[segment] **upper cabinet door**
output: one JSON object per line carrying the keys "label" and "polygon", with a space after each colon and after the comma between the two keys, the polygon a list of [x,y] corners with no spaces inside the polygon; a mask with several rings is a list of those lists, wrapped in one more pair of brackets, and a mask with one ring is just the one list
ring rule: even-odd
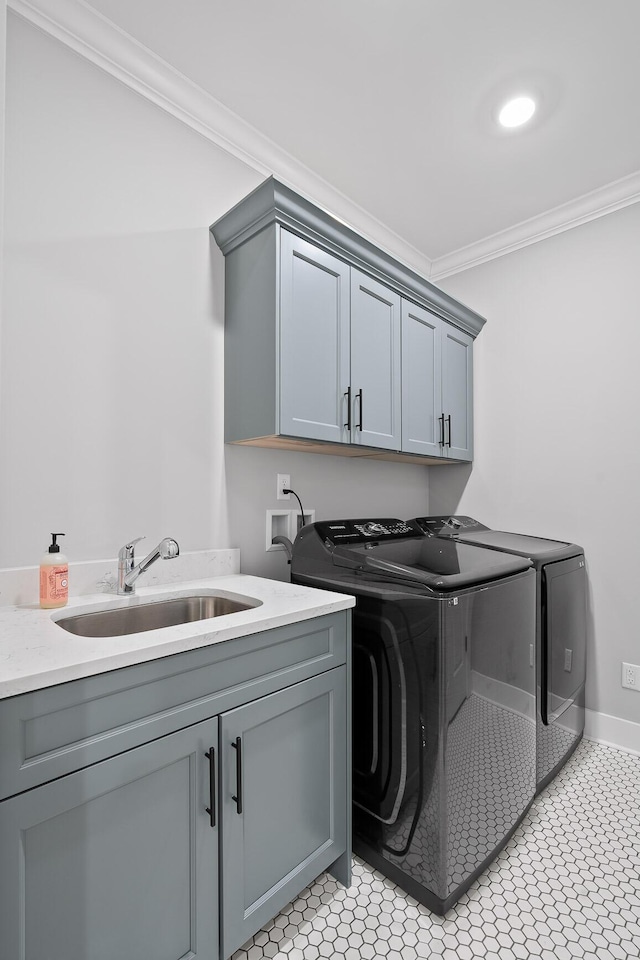
{"label": "upper cabinet door", "polygon": [[401,402],[400,373],[401,369],[400,296],[380,283],[352,268],[351,287],[351,382],[352,400],[351,435],[353,443],[399,451],[401,444]]}
{"label": "upper cabinet door", "polygon": [[448,458],[471,461],[473,457],[473,406],[472,357],[473,341],[470,336],[447,323],[442,324],[442,408],[445,419],[445,437],[444,456]]}
{"label": "upper cabinet door", "polygon": [[[337,258],[283,229],[281,233],[280,300],[280,434],[339,443],[349,442],[349,435],[345,425],[348,421],[349,355],[349,267]],[[264,363],[272,362],[270,357],[264,357]]]}
{"label": "upper cabinet door", "polygon": [[442,456],[444,448],[444,427],[441,404],[441,339],[442,321],[427,310],[403,299],[402,304],[402,451],[430,456]]}

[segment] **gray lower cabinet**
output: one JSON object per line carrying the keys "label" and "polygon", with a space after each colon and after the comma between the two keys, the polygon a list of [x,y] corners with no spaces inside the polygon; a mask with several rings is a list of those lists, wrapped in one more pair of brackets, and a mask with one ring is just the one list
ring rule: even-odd
{"label": "gray lower cabinet", "polygon": [[441,319],[426,309],[403,299],[402,306],[402,450],[427,456],[471,461],[473,457],[473,369],[472,361],[473,339],[467,334]]}
{"label": "gray lower cabinet", "polygon": [[229,442],[387,459],[431,458],[469,461],[472,456],[472,342],[484,323],[482,318],[288,188],[271,178],[210,228],[225,255],[225,440]]}
{"label": "gray lower cabinet", "polygon": [[350,612],[345,611],[0,701],[0,825],[0,957],[15,960],[224,960],[327,868],[347,886],[350,874]]}
{"label": "gray lower cabinet", "polygon": [[346,793],[346,746],[344,732],[345,674],[335,670],[230,712],[220,717],[222,855],[222,954],[226,958],[342,854],[346,843],[345,823],[343,815]]}
{"label": "gray lower cabinet", "polygon": [[206,810],[210,772],[205,752],[217,745],[217,719],[213,718],[2,802],[0,806],[0,932],[3,957],[19,960],[147,960],[218,960],[218,864],[218,827],[212,827]]}

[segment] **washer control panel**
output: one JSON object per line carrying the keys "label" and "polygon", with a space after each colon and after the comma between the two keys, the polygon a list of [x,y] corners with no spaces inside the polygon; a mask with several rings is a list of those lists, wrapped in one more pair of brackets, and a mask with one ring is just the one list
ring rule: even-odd
{"label": "washer control panel", "polygon": [[415,518],[413,522],[426,534],[431,536],[448,537],[454,537],[461,534],[490,529],[473,518],[466,516],[432,516],[430,517]]}
{"label": "washer control panel", "polygon": [[409,537],[415,537],[419,534],[418,530],[405,521],[393,518],[377,519],[340,520],[319,522],[315,524],[316,531],[323,541],[334,544],[347,543],[360,543],[374,540],[403,539]]}

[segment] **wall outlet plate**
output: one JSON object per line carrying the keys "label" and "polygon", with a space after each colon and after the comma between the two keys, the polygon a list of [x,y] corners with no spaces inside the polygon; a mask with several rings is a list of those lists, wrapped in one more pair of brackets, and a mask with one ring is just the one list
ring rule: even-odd
{"label": "wall outlet plate", "polygon": [[277,491],[276,496],[277,500],[291,500],[291,494],[284,494],[282,489],[290,489],[290,475],[281,474],[277,474]]}
{"label": "wall outlet plate", "polygon": [[622,687],[625,688],[640,691],[640,665],[635,665],[623,662],[622,665]]}

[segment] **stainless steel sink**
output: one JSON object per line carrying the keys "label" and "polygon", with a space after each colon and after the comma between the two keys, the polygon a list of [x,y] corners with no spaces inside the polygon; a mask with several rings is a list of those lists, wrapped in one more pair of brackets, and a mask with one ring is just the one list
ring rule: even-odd
{"label": "stainless steel sink", "polygon": [[127,635],[197,621],[223,616],[247,610],[261,605],[261,601],[248,599],[239,600],[223,596],[209,595],[197,595],[80,614],[63,618],[56,621],[58,625],[68,632],[79,636],[97,638]]}

